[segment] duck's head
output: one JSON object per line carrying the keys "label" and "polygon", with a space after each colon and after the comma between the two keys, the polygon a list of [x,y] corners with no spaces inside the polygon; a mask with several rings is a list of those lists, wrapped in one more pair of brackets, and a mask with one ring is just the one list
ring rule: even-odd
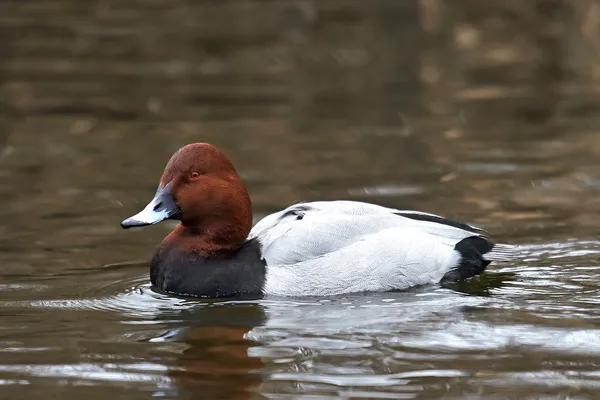
{"label": "duck's head", "polygon": [[180,220],[179,236],[195,236],[199,240],[208,241],[216,247],[235,250],[243,245],[252,226],[252,209],[250,197],[232,163],[222,151],[207,143],[193,143],[185,146],[177,151],[170,159],[167,164],[154,197],[142,211],[135,215],[122,221],[121,226],[125,229],[155,224],[168,219]]}

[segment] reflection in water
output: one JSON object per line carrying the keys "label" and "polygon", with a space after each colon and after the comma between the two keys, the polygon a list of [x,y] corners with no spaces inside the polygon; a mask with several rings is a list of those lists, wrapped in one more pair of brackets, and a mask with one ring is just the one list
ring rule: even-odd
{"label": "reflection in water", "polygon": [[[462,399],[598,398],[600,292],[598,282],[599,171],[598,2],[551,0],[485,2],[466,0],[447,2],[428,0],[345,2],[325,0],[187,2],[153,1],[142,7],[136,2],[52,2],[31,0],[6,2],[0,17],[0,193],[0,393],[9,398],[103,399],[110,398],[252,398],[255,392],[270,398],[429,398]],[[481,278],[447,288],[433,287],[405,292],[324,299],[267,299],[259,302],[215,303],[175,299],[153,292],[148,285],[148,257],[172,226],[166,224],[135,233],[120,232],[119,221],[145,204],[167,159],[182,144],[207,140],[227,151],[251,191],[256,218],[302,200],[343,198],[438,213],[490,229],[499,241],[522,244],[525,252],[518,263],[495,266]]]}
{"label": "reflection in water", "polygon": [[[259,358],[248,357],[248,351],[252,343],[244,338],[244,334],[253,328],[264,323],[266,317],[261,306],[253,303],[236,303],[230,304],[217,303],[213,304],[199,304],[176,315],[167,316],[167,320],[175,317],[180,328],[171,329],[159,337],[150,340],[156,343],[174,343],[173,353],[176,359],[169,368],[169,375],[174,386],[187,393],[202,393],[203,398],[220,399],[245,399],[254,398],[254,394],[262,381],[260,373],[264,365]],[[158,316],[158,320],[164,323],[166,318]]]}

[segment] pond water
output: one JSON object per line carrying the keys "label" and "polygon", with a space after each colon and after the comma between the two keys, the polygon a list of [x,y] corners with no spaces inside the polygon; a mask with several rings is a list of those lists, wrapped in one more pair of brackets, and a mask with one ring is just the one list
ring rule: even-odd
{"label": "pond water", "polygon": [[[368,53],[346,50],[337,53],[326,70],[287,69],[286,43],[272,49],[281,69],[272,70],[279,87],[262,75],[243,75],[233,67],[203,79],[219,81],[218,88],[195,97],[184,89],[195,79],[163,81],[158,78],[128,82],[122,69],[88,71],[89,64],[75,64],[57,72],[36,70],[25,50],[1,68],[14,74],[2,87],[18,110],[8,116],[0,161],[0,398],[107,399],[258,399],[593,399],[600,398],[600,246],[597,240],[600,223],[600,87],[582,74],[551,74],[567,57],[522,59],[472,66],[449,43],[423,40],[409,43],[416,53],[378,67],[352,70]],[[154,292],[149,283],[148,262],[157,244],[175,225],[166,223],[138,230],[121,230],[120,221],[138,211],[151,198],[167,159],[178,147],[197,140],[213,143],[230,155],[252,196],[256,219],[300,200],[351,199],[436,213],[484,227],[497,241],[521,245],[522,250],[515,262],[491,265],[483,276],[448,288],[424,287],[397,293],[361,294],[328,298],[269,298],[245,301],[181,299]],[[318,54],[318,46],[344,47],[341,33],[329,32],[322,46],[317,31],[292,40],[300,54]],[[384,33],[370,33],[354,9],[331,22],[347,26],[344,18],[364,25],[365,49]],[[224,57],[219,65],[260,69],[249,61]],[[146,54],[136,68],[144,75],[157,61]],[[169,86],[184,97],[162,97],[153,93],[169,93]],[[22,48],[39,44],[32,35]],[[303,19],[319,18],[301,8]],[[222,50],[237,54],[238,43]],[[104,90],[110,97],[87,98]],[[407,26],[409,32],[422,32],[420,27]],[[389,52],[389,41],[377,51]],[[15,2],[12,13],[23,12]],[[118,90],[117,80],[130,92]]]}

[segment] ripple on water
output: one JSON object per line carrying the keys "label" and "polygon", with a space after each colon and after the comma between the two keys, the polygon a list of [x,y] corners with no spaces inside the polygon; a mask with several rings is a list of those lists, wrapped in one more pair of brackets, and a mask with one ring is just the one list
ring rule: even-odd
{"label": "ripple on water", "polygon": [[600,247],[596,241],[568,240],[564,242],[554,242],[522,246],[522,255],[517,262],[496,267],[495,271],[515,273],[515,279],[495,291],[509,301],[505,303],[505,307],[514,311],[527,312],[529,316],[537,316],[556,323],[586,319],[593,320],[600,317],[600,310],[596,305],[600,303],[600,288],[597,284],[597,278],[600,274]]}
{"label": "ripple on water", "polygon": [[[117,280],[95,279],[93,284],[89,285],[85,292],[85,297],[65,299],[41,299],[19,300],[7,300],[0,302],[0,307],[4,308],[47,309],[59,309],[77,311],[92,311],[115,312],[131,318],[137,318],[148,319],[162,312],[188,308],[194,306],[189,301],[165,295],[154,291],[148,281],[147,272],[142,275],[123,277]],[[13,289],[19,291],[28,290],[28,285],[13,285]],[[35,285],[36,289],[43,295],[45,291]]]}
{"label": "ripple on water", "polygon": [[144,323],[152,323],[147,319],[164,312],[171,312],[180,309],[185,309],[195,306],[187,300],[175,298],[153,291],[150,284],[146,282],[146,277],[130,281],[130,286],[121,292],[109,295],[80,299],[50,300],[40,300],[28,302],[22,306],[33,308],[48,309],[68,309],[76,311],[81,310],[111,312],[115,312],[136,319],[140,318],[144,319]]}
{"label": "ripple on water", "polygon": [[[524,246],[523,255],[515,264],[495,265],[488,274],[501,276],[514,271],[517,275],[489,288],[489,295],[480,296],[464,295],[451,290],[431,288],[400,293],[363,296],[348,296],[340,299],[265,302],[268,322],[249,331],[245,336],[258,344],[249,349],[249,355],[266,361],[273,373],[269,379],[291,386],[277,386],[277,390],[292,393],[361,393],[368,398],[386,397],[411,398],[419,396],[426,386],[429,393],[453,386],[452,379],[466,377],[463,384],[467,385],[496,387],[508,390],[514,385],[526,387],[554,387],[561,391],[576,387],[587,390],[597,389],[596,377],[589,376],[600,358],[600,331],[591,319],[590,324],[582,323],[582,318],[598,316],[598,289],[580,284],[593,279],[586,272],[598,270],[595,259],[598,252],[592,242],[567,243]],[[546,369],[537,363],[540,358],[549,360]],[[559,360],[564,360],[569,370],[564,372]],[[490,372],[494,365],[502,365],[502,369]]]}
{"label": "ripple on water", "polygon": [[21,365],[17,364],[9,365],[0,365],[0,372],[16,374],[21,374],[33,377],[75,378],[83,380],[100,381],[105,383],[112,382],[119,384],[123,382],[149,382],[169,384],[170,379],[162,375],[167,369],[166,365],[147,363],[121,364],[115,364],[107,363],[101,364],[81,363],[67,365],[55,364],[33,365]]}
{"label": "ripple on water", "polygon": [[[135,382],[166,390],[173,382],[167,377],[169,368],[183,368],[179,363],[172,367],[168,363],[186,348],[204,349],[212,346],[229,349],[241,345],[237,338],[214,339],[220,330],[235,324],[245,328],[234,333],[247,339],[243,353],[264,363],[262,393],[273,398],[302,394],[335,398],[343,395],[355,398],[415,398],[427,393],[432,398],[441,398],[457,385],[494,388],[499,391],[520,387],[556,388],[566,390],[575,386],[592,390],[598,387],[595,370],[600,358],[600,332],[592,318],[599,316],[597,306],[600,296],[589,275],[598,272],[595,242],[572,242],[525,245],[517,263],[493,265],[487,279],[475,280],[460,292],[446,288],[430,287],[395,293],[356,295],[327,298],[284,299],[268,298],[256,302],[188,300],[170,297],[153,291],[148,282],[147,271],[107,276],[94,280],[82,298],[20,301],[13,303],[25,308],[97,311],[128,325],[129,332],[118,331],[110,343],[111,349],[134,342],[153,347],[155,357],[152,362],[132,362],[127,353],[107,363],[98,349],[97,362],[28,364],[20,363],[0,365],[0,372],[9,374],[10,381],[26,380],[36,377],[65,378],[83,382],[104,382],[109,385],[121,382]],[[37,354],[45,350],[41,347],[27,347],[15,342],[7,349],[26,349],[24,353]],[[212,354],[214,365],[224,362],[217,353]],[[486,286],[485,291],[473,293],[476,284]],[[145,325],[174,323],[169,326]],[[209,362],[204,358],[192,362]]]}

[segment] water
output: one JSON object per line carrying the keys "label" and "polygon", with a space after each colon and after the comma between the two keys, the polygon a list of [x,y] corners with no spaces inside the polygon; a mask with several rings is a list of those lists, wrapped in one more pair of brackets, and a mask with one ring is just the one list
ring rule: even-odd
{"label": "water", "polygon": [[[594,399],[600,397],[600,246],[597,241],[600,222],[600,132],[600,87],[594,73],[595,60],[586,31],[593,18],[576,22],[574,15],[597,15],[594,1],[581,14],[561,12],[574,6],[558,1],[505,13],[484,11],[466,1],[450,5],[426,1],[356,3],[324,2],[206,2],[196,6],[153,1],[151,7],[71,2],[55,7],[41,1],[7,2],[0,24],[9,39],[4,41],[0,88],[2,136],[0,158],[0,399],[51,397],[55,399],[253,399]],[[193,141],[211,141],[230,155],[251,193],[256,219],[299,200],[352,199],[437,213],[487,228],[498,241],[522,245],[523,253],[512,263],[492,264],[482,277],[446,288],[431,286],[398,293],[366,294],[321,298],[204,301],[174,298],[155,292],[149,285],[148,261],[156,246],[174,225],[165,223],[140,230],[121,230],[118,222],[140,210],[152,196],[165,163],[176,148]]]}

